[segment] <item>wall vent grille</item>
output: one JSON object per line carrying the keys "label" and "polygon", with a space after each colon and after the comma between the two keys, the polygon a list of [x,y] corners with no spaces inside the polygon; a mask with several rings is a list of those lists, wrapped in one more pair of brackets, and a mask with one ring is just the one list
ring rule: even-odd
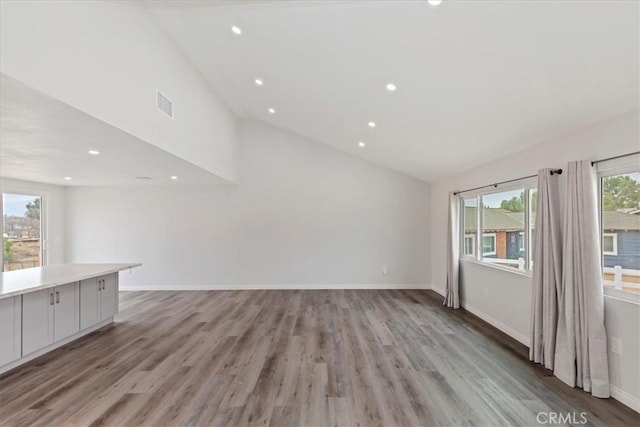
{"label": "wall vent grille", "polygon": [[173,102],[163,94],[159,91],[157,91],[157,108],[173,120],[174,117]]}

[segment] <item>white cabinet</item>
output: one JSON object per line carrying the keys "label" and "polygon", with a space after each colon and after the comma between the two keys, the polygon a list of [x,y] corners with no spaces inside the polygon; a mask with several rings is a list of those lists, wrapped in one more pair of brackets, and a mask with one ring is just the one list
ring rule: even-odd
{"label": "white cabinet", "polygon": [[3,299],[0,299],[0,366],[19,359],[22,355],[21,351],[22,343],[22,296],[16,296]]}
{"label": "white cabinet", "polygon": [[101,321],[111,318],[118,312],[118,278],[116,273],[80,281],[80,328],[85,329],[90,327]]}
{"label": "white cabinet", "polygon": [[22,338],[22,354],[25,356],[33,352],[52,344],[54,339],[54,326],[53,322],[54,310],[54,288],[52,288],[23,294],[22,298],[23,302],[22,307],[22,325],[23,329]]}
{"label": "white cabinet", "polygon": [[118,312],[118,272],[140,264],[61,264],[0,273],[0,375],[71,341],[109,324]]}
{"label": "white cabinet", "polygon": [[22,355],[24,356],[41,349],[51,344],[55,341],[59,341],[72,335],[79,331],[79,295],[78,282],[39,291],[27,293],[22,296]]}
{"label": "white cabinet", "polygon": [[79,331],[79,291],[78,282],[55,287],[54,322],[54,340],[58,341],[73,335]]}
{"label": "white cabinet", "polygon": [[105,320],[114,316],[117,314],[118,308],[118,278],[116,274],[110,274],[112,275],[103,276],[102,279],[103,284],[100,292],[101,308],[101,320]]}
{"label": "white cabinet", "polygon": [[83,330],[99,322],[100,320],[100,292],[98,288],[102,284],[98,282],[100,278],[92,278],[85,280],[80,281],[80,329]]}

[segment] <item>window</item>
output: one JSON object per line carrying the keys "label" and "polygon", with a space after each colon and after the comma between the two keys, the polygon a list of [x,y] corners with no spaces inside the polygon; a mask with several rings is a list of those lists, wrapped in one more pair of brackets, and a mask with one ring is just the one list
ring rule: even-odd
{"label": "window", "polygon": [[528,230],[528,246],[525,253],[528,253],[529,269],[533,269],[533,261],[535,246],[535,223],[536,219],[537,199],[537,188],[533,188],[529,190],[529,223],[527,228]]}
{"label": "window", "polygon": [[617,233],[603,233],[602,246],[604,256],[605,255],[610,255],[617,256]]}
{"label": "window", "polygon": [[525,244],[524,233],[519,233],[519,251],[524,253],[525,248]]}
{"label": "window", "polygon": [[532,220],[535,215],[535,207],[537,199],[537,192],[535,188],[535,179],[519,181],[521,187],[513,187],[507,191],[481,193],[473,196],[464,198],[461,203],[463,207],[461,223],[464,227],[463,238],[463,257],[473,259],[504,268],[520,270],[530,270],[532,264],[531,251],[533,227]]}
{"label": "window", "polygon": [[3,250],[2,254],[3,264],[3,271],[8,271],[43,266],[43,244],[42,197],[32,195],[3,193]]}
{"label": "window", "polygon": [[634,298],[632,294],[640,295],[640,169],[638,161],[626,158],[598,165],[600,213],[601,217],[601,248],[605,289],[609,288],[608,292],[614,292],[623,297],[628,296]]}
{"label": "window", "polygon": [[462,221],[464,229],[462,234],[464,237],[464,243],[463,247],[464,249],[463,256],[475,256],[476,252],[476,237],[478,229],[478,214],[477,209],[478,203],[477,198],[463,199]]}
{"label": "window", "polygon": [[464,242],[464,255],[475,255],[475,235],[471,234],[473,235],[465,235]]}
{"label": "window", "polygon": [[525,226],[526,190],[524,188],[509,191],[487,194],[480,196],[482,205],[483,261],[499,264],[503,266],[519,269],[523,267],[524,253],[521,249],[521,236],[524,236]]}
{"label": "window", "polygon": [[496,255],[496,234],[483,234],[483,256],[485,256]]}

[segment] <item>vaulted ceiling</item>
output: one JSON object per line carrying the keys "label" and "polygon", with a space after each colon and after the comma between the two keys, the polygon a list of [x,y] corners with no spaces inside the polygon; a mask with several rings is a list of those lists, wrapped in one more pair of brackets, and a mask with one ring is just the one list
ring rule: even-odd
{"label": "vaulted ceiling", "polygon": [[216,176],[151,144],[145,142],[127,133],[5,75],[0,73],[0,169],[3,177],[68,186],[99,185],[167,185],[200,184],[222,184],[222,180]]}
{"label": "vaulted ceiling", "polygon": [[[147,2],[147,7],[205,77],[214,90],[238,116],[258,119],[427,181],[488,161],[539,142],[543,138],[551,138],[639,107],[639,3],[631,1],[443,1],[437,8],[424,1],[289,1]],[[396,85],[395,93],[385,89],[388,82]],[[237,26],[243,33],[235,34],[231,26]]]}

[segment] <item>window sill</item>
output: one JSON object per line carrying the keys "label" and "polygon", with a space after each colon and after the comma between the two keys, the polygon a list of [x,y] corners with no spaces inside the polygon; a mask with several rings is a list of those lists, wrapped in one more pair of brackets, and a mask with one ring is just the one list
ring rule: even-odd
{"label": "window sill", "polygon": [[626,291],[622,289],[615,288],[611,283],[612,282],[605,281],[604,292],[605,297],[609,297],[613,299],[616,299],[635,304],[640,305],[640,294],[635,293]]}
{"label": "window sill", "polygon": [[461,257],[460,260],[466,262],[478,265],[486,266],[486,267],[507,272],[518,275],[530,278],[532,277],[532,271],[525,271],[512,268],[493,263],[483,262],[476,259],[475,258]]}

